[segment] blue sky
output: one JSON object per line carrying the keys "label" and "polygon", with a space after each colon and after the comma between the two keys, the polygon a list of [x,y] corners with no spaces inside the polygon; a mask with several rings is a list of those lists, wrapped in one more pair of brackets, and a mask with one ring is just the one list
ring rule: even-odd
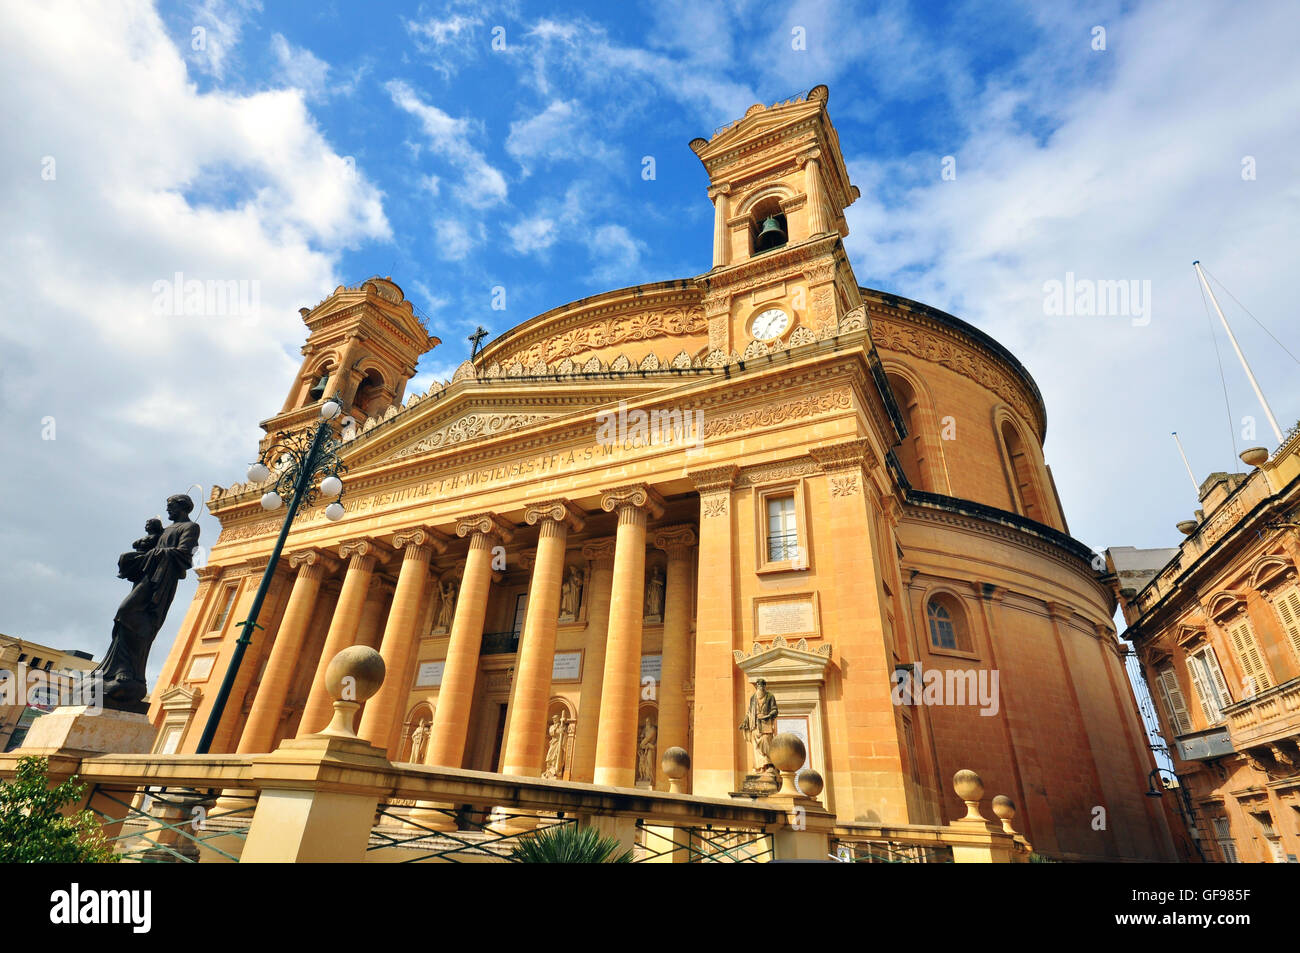
{"label": "blue sky", "polygon": [[[452,374],[479,323],[495,334],[568,300],[619,287],[708,271],[712,214],[704,172],[686,143],[740,116],[753,102],[774,103],[823,83],[859,199],[849,211],[847,247],[860,283],[923,301],[973,322],[1017,355],[1040,383],[1048,408],[1047,454],[1073,534],[1091,547],[1173,545],[1175,525],[1197,506],[1168,432],[1180,431],[1197,477],[1236,465],[1235,449],[1276,444],[1219,331],[1229,407],[1191,262],[1198,257],[1296,354],[1300,349],[1292,285],[1300,207],[1299,26],[1291,3],[1135,2],[1126,4],[763,2],[617,4],[289,4],[207,0],[195,3],[31,4],[0,0],[0,96],[7,133],[0,145],[0,187],[8,225],[0,234],[0,347],[8,464],[0,490],[0,541],[10,555],[0,581],[0,632],[102,653],[122,590],[114,560],[172,491],[240,480],[266,416],[278,409],[298,367],[303,328],[297,310],[373,273],[393,275],[445,343],[424,359],[410,394]],[[1044,284],[1067,277],[1151,282],[1150,319],[1049,314]],[[193,317],[152,313],[152,287],[180,271],[187,277],[258,282],[256,314]],[[1284,428],[1300,417],[1300,379],[1293,360],[1225,298],[1224,303]],[[156,672],[194,587],[187,580],[154,656]],[[495,286],[505,288],[505,311],[490,308]],[[220,528],[203,514],[205,544]]]}

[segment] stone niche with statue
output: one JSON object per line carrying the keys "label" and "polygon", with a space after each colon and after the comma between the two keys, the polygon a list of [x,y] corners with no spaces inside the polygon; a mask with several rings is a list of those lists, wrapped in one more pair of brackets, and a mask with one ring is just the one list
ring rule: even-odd
{"label": "stone niche with statue", "polygon": [[[750,652],[734,651],[735,662],[744,674],[752,693],[760,680],[774,699],[776,712],[774,724],[766,725],[753,724],[750,714],[746,714],[747,740],[745,755],[747,763],[746,779],[740,793],[764,795],[774,793],[780,782],[774,769],[757,763],[765,759],[758,738],[763,729],[769,732],[769,738],[781,733],[790,733],[802,738],[807,754],[806,765],[826,775],[826,751],[825,684],[827,668],[832,664],[832,646],[824,641],[811,647],[804,638],[791,643],[782,636],[777,636],[769,643],[754,643]],[[828,809],[833,810],[829,788],[826,795]],[[749,708],[755,707],[751,693]]]}

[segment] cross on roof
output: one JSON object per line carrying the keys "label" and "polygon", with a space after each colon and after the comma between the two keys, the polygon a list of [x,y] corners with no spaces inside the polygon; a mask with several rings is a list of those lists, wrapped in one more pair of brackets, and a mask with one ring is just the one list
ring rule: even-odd
{"label": "cross on roof", "polygon": [[482,339],[487,336],[489,332],[481,326],[478,326],[475,332],[468,337],[468,340],[472,342],[471,362],[475,359]]}

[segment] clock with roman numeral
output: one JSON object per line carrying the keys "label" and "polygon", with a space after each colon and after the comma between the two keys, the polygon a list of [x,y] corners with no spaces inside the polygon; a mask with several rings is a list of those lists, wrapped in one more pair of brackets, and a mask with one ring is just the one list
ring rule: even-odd
{"label": "clock with roman numeral", "polygon": [[780,308],[770,308],[755,316],[751,324],[751,333],[755,339],[765,342],[769,342],[779,338],[791,327],[791,320],[790,315]]}

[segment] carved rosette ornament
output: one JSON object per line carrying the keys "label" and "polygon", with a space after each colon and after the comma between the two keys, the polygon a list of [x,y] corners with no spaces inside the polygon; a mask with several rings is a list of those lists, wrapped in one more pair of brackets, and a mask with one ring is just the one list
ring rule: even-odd
{"label": "carved rosette ornament", "polygon": [[831,495],[838,497],[854,496],[859,492],[859,483],[863,470],[875,470],[881,463],[867,438],[861,438],[841,443],[809,449],[810,454],[828,475]]}

